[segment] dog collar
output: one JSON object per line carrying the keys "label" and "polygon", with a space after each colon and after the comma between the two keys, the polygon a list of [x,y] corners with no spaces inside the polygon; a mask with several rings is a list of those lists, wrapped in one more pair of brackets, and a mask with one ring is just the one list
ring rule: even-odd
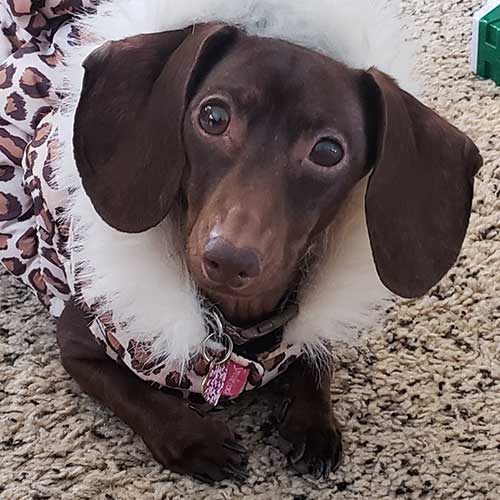
{"label": "dog collar", "polygon": [[282,328],[296,318],[299,312],[299,307],[295,304],[291,304],[281,308],[272,316],[264,321],[258,323],[252,327],[242,328],[235,326],[227,321],[219,309],[214,305],[205,305],[207,312],[205,316],[206,323],[211,333],[225,334],[229,336],[232,342],[238,346],[241,346],[266,336]]}
{"label": "dog collar", "polygon": [[[91,319],[89,327],[98,342],[103,346],[110,357],[128,367],[140,378],[153,386],[185,399],[196,405],[208,405],[213,408],[223,401],[233,400],[246,392],[262,387],[282,373],[303,354],[302,345],[285,342],[281,329],[298,313],[298,307],[286,307],[280,310],[271,318],[250,328],[238,329],[223,319],[223,315],[213,316],[213,309],[206,316],[208,334],[198,352],[193,355],[183,368],[171,365],[165,357],[156,358],[152,356],[150,344],[135,338],[133,333],[114,321],[112,313],[106,314],[97,314],[82,301],[82,305],[89,314]],[[238,345],[229,334],[235,335],[235,339],[245,339],[246,343]]]}
{"label": "dog collar", "polygon": [[239,328],[227,321],[217,307],[213,306],[209,309],[205,317],[206,322],[209,333],[202,346],[202,355],[208,365],[208,371],[201,384],[201,393],[204,399],[210,406],[215,407],[222,396],[233,397],[241,392],[246,384],[250,370],[235,362],[233,358],[235,343],[239,346],[246,345],[264,338],[279,330],[279,340],[270,343],[279,346],[282,340],[281,329],[298,315],[299,309],[297,305],[289,305],[279,309],[274,316],[249,328]]}

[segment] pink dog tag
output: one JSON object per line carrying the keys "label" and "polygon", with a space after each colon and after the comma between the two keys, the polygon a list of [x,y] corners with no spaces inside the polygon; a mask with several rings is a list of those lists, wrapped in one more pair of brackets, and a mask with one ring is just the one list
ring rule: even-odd
{"label": "pink dog tag", "polygon": [[218,403],[221,396],[230,397],[232,398],[238,396],[244,390],[249,374],[250,370],[231,361],[221,364],[212,364],[208,373],[202,383],[202,394],[204,398],[210,405],[215,407]]}
{"label": "pink dog tag", "polygon": [[237,364],[232,361],[229,361],[225,380],[222,392],[222,395],[233,398],[239,396],[243,391],[246,385],[247,381],[250,371],[250,369]]}
{"label": "pink dog tag", "polygon": [[201,388],[203,397],[207,403],[214,407],[217,405],[222,394],[228,369],[228,363],[218,364],[212,363],[208,373],[203,380]]}

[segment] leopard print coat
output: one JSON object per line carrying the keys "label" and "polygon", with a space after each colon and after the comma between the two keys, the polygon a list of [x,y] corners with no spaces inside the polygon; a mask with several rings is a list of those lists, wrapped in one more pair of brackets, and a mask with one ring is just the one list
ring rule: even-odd
{"label": "leopard print coat", "polygon": [[[77,295],[78,285],[71,267],[71,226],[63,216],[69,194],[58,186],[53,176],[53,167],[58,155],[58,142],[54,133],[56,113],[63,97],[58,89],[62,88],[59,69],[65,53],[78,43],[79,32],[72,20],[75,15],[93,11],[99,0],[5,0],[0,5],[0,56],[3,62],[0,66],[0,261],[7,270],[31,289],[54,317],[59,317],[71,296]],[[111,357],[125,365],[143,379],[154,385],[199,402],[203,379],[209,371],[209,365],[200,353],[194,357],[182,373],[160,359],[151,359],[148,345],[125,334],[113,320],[113,313],[94,317],[91,329],[97,340],[104,346]],[[233,353],[231,363],[245,372],[245,382],[229,397],[236,397],[243,391],[261,386],[286,369],[301,353],[300,346],[279,344],[251,361]]]}
{"label": "leopard print coat", "polygon": [[63,52],[71,45],[73,33],[69,24],[62,24],[70,15],[84,8],[92,8],[91,0],[50,0],[45,2],[22,0],[7,0],[0,4],[0,23],[2,34],[0,38],[0,53],[4,59],[0,69],[0,255],[3,266],[35,292],[40,300],[55,317],[60,315],[70,295],[61,258],[68,234],[67,229],[57,223],[57,214],[49,211],[48,204],[60,195],[51,180],[51,163],[56,153],[57,145],[49,139],[51,128],[51,117],[60,100],[54,83],[57,79],[57,71]]}

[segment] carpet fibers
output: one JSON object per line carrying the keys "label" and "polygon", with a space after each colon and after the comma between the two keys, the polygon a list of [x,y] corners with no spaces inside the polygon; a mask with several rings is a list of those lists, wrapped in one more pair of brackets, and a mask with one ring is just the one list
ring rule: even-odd
{"label": "carpet fibers", "polygon": [[151,459],[143,444],[126,426],[81,393],[60,366],[54,333],[54,323],[23,287],[2,273],[0,279],[0,499],[218,499],[386,499],[395,498],[460,499],[465,498],[498,500],[500,496],[500,169],[500,89],[490,82],[477,80],[470,72],[468,62],[472,12],[485,3],[480,0],[406,0],[403,5],[412,22],[407,34],[421,41],[419,69],[423,77],[425,101],[470,134],[481,148],[486,163],[479,175],[470,232],[457,266],[430,295],[418,301],[400,301],[390,309],[386,324],[372,335],[363,348],[337,348],[332,397],[345,434],[346,461],[339,471],[323,482],[294,475],[277,449],[275,435],[268,436],[262,426],[275,397],[269,389],[255,393],[222,414],[243,437],[251,452],[248,482],[242,486],[227,482],[212,488],[164,470]]}

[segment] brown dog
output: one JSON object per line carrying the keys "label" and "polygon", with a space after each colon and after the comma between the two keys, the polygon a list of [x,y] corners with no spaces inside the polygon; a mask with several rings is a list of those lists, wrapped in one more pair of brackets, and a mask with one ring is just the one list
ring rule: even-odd
{"label": "brown dog", "polygon": [[[74,137],[75,157],[85,189],[99,215],[113,228],[134,234],[158,225],[172,209],[178,212],[182,225],[186,262],[196,283],[233,324],[248,325],[267,317],[297,282],[300,262],[309,247],[325,233],[349,192],[371,172],[366,198],[367,220],[373,254],[380,278],[389,289],[403,297],[419,297],[440,280],[458,257],[470,216],[474,176],[482,162],[478,150],[467,137],[401,89],[391,78],[376,70],[356,71],[317,53],[281,41],[252,37],[229,26],[208,25],[194,29],[140,36],[106,45],[87,58],[84,87],[75,121]],[[210,480],[241,476],[246,454],[229,428],[181,400],[153,389],[107,357],[88,332],[88,321],[78,307],[70,303],[59,322],[58,335],[63,365],[85,391],[105,404],[141,436],[158,461],[173,470]],[[290,388],[280,412],[280,432],[294,447],[289,459],[299,472],[326,476],[341,458],[340,435],[329,403],[330,371],[325,369],[318,386],[316,373],[301,360],[287,374]]]}

